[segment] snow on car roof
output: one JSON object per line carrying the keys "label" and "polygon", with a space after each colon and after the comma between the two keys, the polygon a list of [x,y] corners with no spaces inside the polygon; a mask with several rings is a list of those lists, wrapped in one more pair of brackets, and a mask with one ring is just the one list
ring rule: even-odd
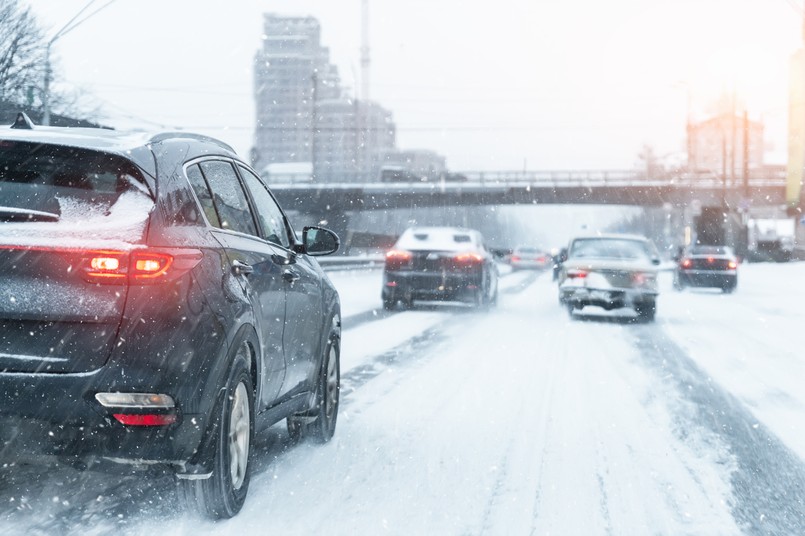
{"label": "snow on car roof", "polygon": [[480,234],[476,231],[469,229],[445,227],[422,227],[420,228],[409,228],[401,235],[396,245],[397,248],[412,250],[443,250],[448,251],[473,250],[477,248],[480,241]]}

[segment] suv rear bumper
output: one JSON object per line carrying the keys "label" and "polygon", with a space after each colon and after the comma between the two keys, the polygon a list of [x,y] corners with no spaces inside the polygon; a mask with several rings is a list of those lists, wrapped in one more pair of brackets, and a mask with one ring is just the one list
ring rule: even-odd
{"label": "suv rear bumper", "polygon": [[[198,448],[207,424],[203,415],[181,413],[181,408],[177,408],[177,422],[166,426],[126,426],[117,421],[111,414],[133,412],[129,410],[105,408],[93,397],[97,392],[111,390],[97,388],[100,375],[97,371],[92,373],[68,374],[26,374],[0,373],[0,393],[4,393],[4,400],[0,412],[0,458],[13,458],[20,454],[37,456],[48,455],[83,458],[107,458],[135,463],[181,463],[189,460]],[[125,391],[119,385],[116,391]]]}

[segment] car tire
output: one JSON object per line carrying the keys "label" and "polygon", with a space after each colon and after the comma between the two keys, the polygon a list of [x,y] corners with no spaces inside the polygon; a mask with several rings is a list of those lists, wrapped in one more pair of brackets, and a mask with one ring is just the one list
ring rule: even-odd
{"label": "car tire", "polygon": [[388,311],[394,309],[396,305],[397,301],[392,299],[383,298],[383,309]]}
{"label": "car tire", "polygon": [[576,309],[575,305],[571,302],[568,301],[563,304],[565,308],[570,319],[572,320],[575,318],[574,313],[575,309]]}
{"label": "car tire", "polygon": [[733,284],[730,284],[723,287],[722,288],[722,292],[726,294],[730,294],[734,292],[736,288],[737,285]]}
{"label": "car tire", "polygon": [[497,284],[496,282],[495,287],[495,288],[492,295],[489,299],[488,303],[490,307],[495,307],[496,305],[497,307],[499,294]]}
{"label": "car tire", "polygon": [[317,382],[314,405],[305,415],[299,415],[289,416],[286,420],[289,435],[293,441],[306,440],[308,439],[318,443],[327,443],[332,437],[336,427],[340,397],[340,350],[337,340],[330,340],[326,346],[324,357]]}
{"label": "car tire", "polygon": [[635,311],[637,314],[640,321],[645,322],[652,322],[655,320],[656,312],[656,301],[646,302],[639,304],[635,305]]}
{"label": "car tire", "polygon": [[246,342],[242,344],[229,370],[225,384],[222,388],[223,394],[214,414],[214,423],[210,433],[214,433],[213,444],[213,469],[211,477],[200,480],[180,480],[181,492],[187,506],[204,516],[214,519],[226,519],[235,516],[241,509],[245,501],[250,481],[250,470],[249,461],[254,435],[254,392],[250,371],[249,350]]}

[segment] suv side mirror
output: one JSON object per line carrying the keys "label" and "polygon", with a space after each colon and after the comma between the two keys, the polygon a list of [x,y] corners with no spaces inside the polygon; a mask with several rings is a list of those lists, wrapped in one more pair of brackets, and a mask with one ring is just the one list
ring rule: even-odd
{"label": "suv side mirror", "polygon": [[338,250],[340,243],[338,236],[331,230],[321,227],[315,227],[311,226],[303,229],[302,243],[304,252],[312,256],[322,256],[332,254]]}

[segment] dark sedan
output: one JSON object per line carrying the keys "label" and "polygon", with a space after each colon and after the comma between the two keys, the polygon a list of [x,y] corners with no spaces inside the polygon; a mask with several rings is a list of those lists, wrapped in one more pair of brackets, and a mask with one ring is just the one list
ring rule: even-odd
{"label": "dark sedan", "polygon": [[384,308],[393,309],[398,302],[410,308],[415,300],[452,301],[466,302],[478,306],[494,304],[497,300],[498,282],[498,271],[492,255],[484,245],[482,235],[476,230],[446,227],[408,228],[400,237],[392,250],[386,252],[382,296]]}
{"label": "dark sedan", "polygon": [[242,508],[248,488],[254,431],[286,418],[290,436],[326,441],[333,435],[338,411],[340,315],[339,297],[313,256],[333,253],[339,239],[327,229],[307,227],[300,242],[266,184],[223,142],[189,133],[129,134],[111,130],[36,127],[22,114],[13,128],[0,133],[0,429],[0,456],[5,459],[54,457],[82,466],[112,462],[136,467],[161,466],[175,473],[188,504],[215,518],[232,517]]}
{"label": "dark sedan", "polygon": [[731,293],[736,289],[738,277],[738,260],[730,248],[726,246],[704,245],[693,245],[678,259],[674,274],[674,287],[677,291],[689,287],[721,288],[724,293]]}

